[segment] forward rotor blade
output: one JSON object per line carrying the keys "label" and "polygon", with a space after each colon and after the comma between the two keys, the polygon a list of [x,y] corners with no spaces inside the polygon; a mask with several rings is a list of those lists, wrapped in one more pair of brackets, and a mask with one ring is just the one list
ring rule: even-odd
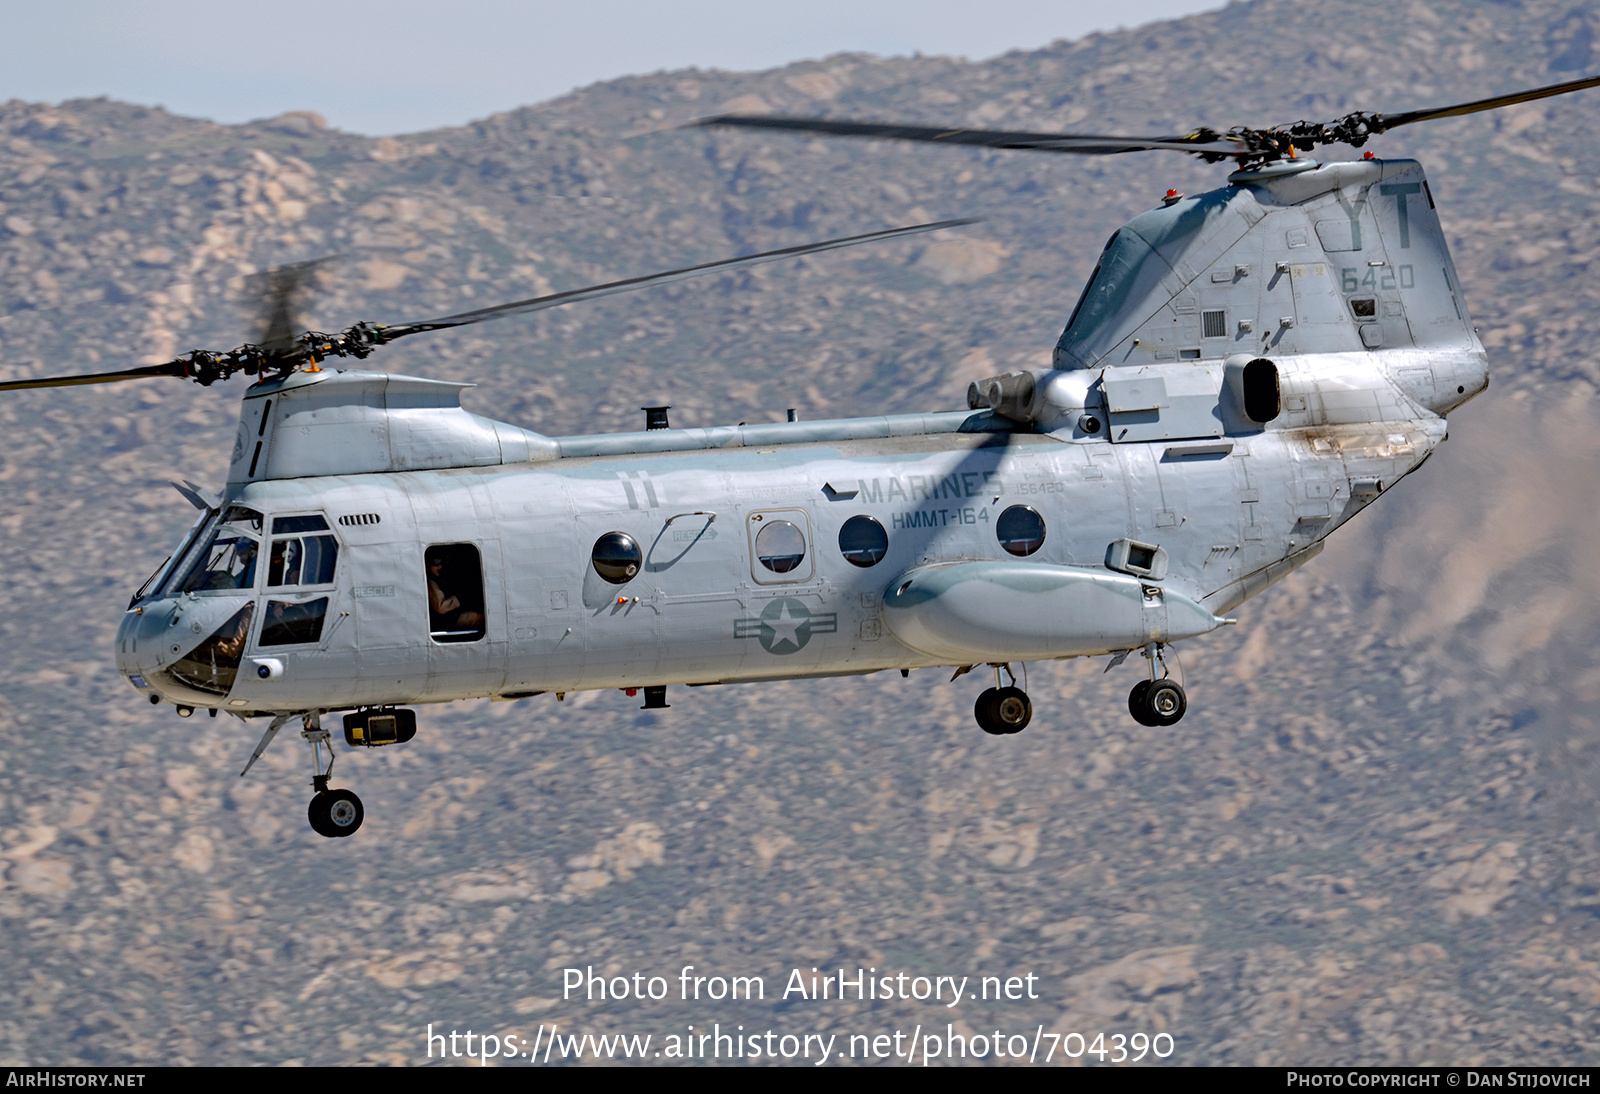
{"label": "forward rotor blade", "polygon": [[1381,122],[1385,130],[1416,122],[1466,115],[1495,109],[1600,86],[1600,76],[1594,76],[1536,89],[1483,99],[1451,106],[1393,114],[1380,114]]}
{"label": "forward rotor blade", "polygon": [[897,140],[1073,154],[1096,155],[1148,150],[1167,150],[1237,155],[1242,149],[1206,130],[1187,136],[1140,137],[985,130],[823,120],[776,116],[724,115],[699,120],[687,127],[736,127],[805,132],[870,139]]}
{"label": "forward rotor blade", "polygon": [[957,219],[891,229],[797,246],[603,284],[397,326],[377,326],[363,322],[332,335],[308,331],[279,348],[247,344],[225,353],[196,350],[180,359],[153,366],[103,373],[0,382],[0,391],[110,383],[156,376],[186,377],[206,386],[242,371],[263,380],[284,378],[304,361],[326,360],[331,356],[365,358],[378,346],[411,334],[478,323],[772,261],[975,223],[973,219]]}
{"label": "forward rotor blade", "polygon": [[970,219],[956,219],[892,229],[765,252],[538,297],[419,322],[385,327],[382,331],[384,342],[421,332],[467,325],[543,310],[567,304],[679,281],[704,275],[861,244],[971,224],[977,221]]}
{"label": "forward rotor blade", "polygon": [[48,388],[112,383],[128,380],[162,376],[185,378],[189,375],[183,361],[172,361],[163,364],[119,371],[83,375],[0,382],[0,391],[39,388]]}

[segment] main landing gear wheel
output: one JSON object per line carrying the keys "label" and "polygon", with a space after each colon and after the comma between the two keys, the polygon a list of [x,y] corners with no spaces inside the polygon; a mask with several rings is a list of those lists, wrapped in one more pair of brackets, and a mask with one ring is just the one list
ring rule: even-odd
{"label": "main landing gear wheel", "polygon": [[1145,706],[1145,696],[1153,682],[1149,680],[1142,680],[1135,684],[1129,694],[1128,703],[1130,712],[1134,719],[1142,725],[1153,727],[1157,724],[1150,720],[1150,716]]}
{"label": "main landing gear wheel", "polygon": [[987,689],[981,693],[975,705],[975,716],[980,727],[986,732],[993,735],[1005,735],[1017,733],[1026,727],[1031,719],[1032,705],[1025,692],[1014,686]]}
{"label": "main landing gear wheel", "polygon": [[[325,837],[333,838],[349,836],[359,828],[364,818],[364,809],[358,795],[346,789],[328,789],[334,758],[329,732],[320,726],[320,711],[311,711],[303,716],[302,736],[312,748],[313,772],[312,785],[315,793],[308,807],[308,820],[314,831]],[[324,766],[321,758],[325,750],[328,760]]]}
{"label": "main landing gear wheel", "polygon": [[1143,725],[1154,727],[1163,727],[1175,724],[1183,717],[1187,707],[1186,693],[1180,685],[1169,678],[1153,681],[1142,681],[1133,688],[1129,696],[1129,708],[1134,718]]}
{"label": "main landing gear wheel", "polygon": [[359,798],[354,792],[344,789],[320,791],[312,799],[308,808],[308,817],[311,827],[321,836],[332,838],[349,836],[359,829],[364,818],[364,809]]}

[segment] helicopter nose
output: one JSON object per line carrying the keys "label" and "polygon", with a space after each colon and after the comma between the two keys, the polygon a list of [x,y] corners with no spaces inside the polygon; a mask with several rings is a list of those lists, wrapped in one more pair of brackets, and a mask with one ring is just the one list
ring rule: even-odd
{"label": "helicopter nose", "polygon": [[217,705],[228,693],[243,651],[253,607],[252,599],[235,596],[178,597],[146,602],[126,613],[119,628],[116,659],[119,671],[137,690],[187,705]]}

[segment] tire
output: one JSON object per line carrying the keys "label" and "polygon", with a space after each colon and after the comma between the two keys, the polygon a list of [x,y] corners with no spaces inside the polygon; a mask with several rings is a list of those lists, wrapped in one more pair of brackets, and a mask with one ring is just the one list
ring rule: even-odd
{"label": "tire", "polygon": [[364,808],[358,796],[350,790],[338,789],[326,792],[326,803],[324,813],[328,830],[325,834],[335,837],[347,837],[359,829],[364,819]]}
{"label": "tire", "polygon": [[978,725],[987,733],[993,735],[1004,735],[1010,731],[1000,723],[995,707],[1002,689],[990,688],[980,693],[975,703],[974,712]]}
{"label": "tire", "polygon": [[338,789],[320,792],[314,796],[308,808],[308,819],[313,830],[325,838],[337,838],[347,836],[358,830],[364,819],[364,809],[359,798],[350,790]]}
{"label": "tire", "polygon": [[1139,724],[1149,727],[1153,727],[1158,724],[1152,720],[1152,716],[1145,703],[1145,697],[1152,684],[1151,680],[1140,680],[1130,691],[1128,703],[1130,712],[1133,717]]}
{"label": "tire", "polygon": [[998,689],[991,701],[991,708],[993,720],[1003,733],[1014,734],[1023,730],[1031,721],[1032,705],[1027,695],[1019,688],[1012,686]]}
{"label": "tire", "polygon": [[331,829],[328,818],[328,792],[324,791],[314,795],[308,807],[308,819],[311,827],[317,834],[332,839],[337,833]]}
{"label": "tire", "polygon": [[1144,705],[1155,726],[1169,726],[1177,723],[1183,717],[1187,707],[1186,693],[1180,685],[1169,679],[1153,682],[1144,695]]}

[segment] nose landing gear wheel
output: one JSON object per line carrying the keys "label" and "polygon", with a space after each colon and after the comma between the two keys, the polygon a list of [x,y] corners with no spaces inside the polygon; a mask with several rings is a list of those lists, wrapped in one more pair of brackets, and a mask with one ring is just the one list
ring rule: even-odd
{"label": "nose landing gear wheel", "polygon": [[975,716],[980,727],[986,732],[993,735],[1006,735],[1019,732],[1029,724],[1032,712],[1031,701],[1019,687],[990,688],[981,693],[975,705]]}
{"label": "nose landing gear wheel", "polygon": [[359,829],[364,818],[364,809],[358,795],[344,788],[316,793],[308,808],[308,817],[311,827],[321,836],[332,838],[349,836]]}

